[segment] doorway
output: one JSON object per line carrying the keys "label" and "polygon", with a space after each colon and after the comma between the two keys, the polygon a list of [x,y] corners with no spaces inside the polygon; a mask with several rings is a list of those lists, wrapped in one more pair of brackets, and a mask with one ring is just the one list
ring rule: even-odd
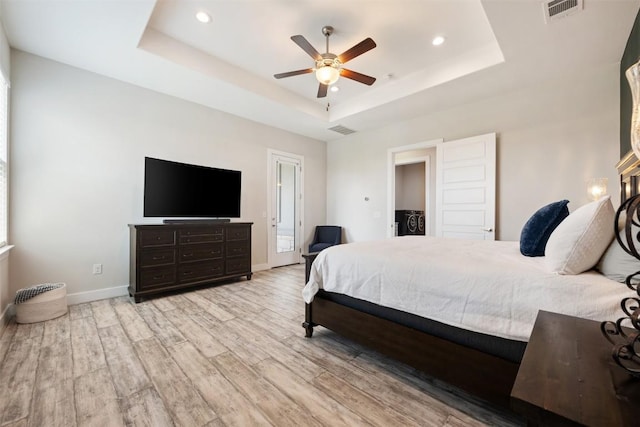
{"label": "doorway", "polygon": [[[415,144],[388,149],[387,168],[388,172],[387,181],[388,196],[387,205],[387,214],[388,222],[387,237],[397,236],[401,222],[396,220],[396,210],[424,210],[423,218],[410,212],[406,214],[406,221],[415,220],[417,229],[421,218],[424,222],[424,235],[433,235],[434,226],[435,204],[435,169],[431,164],[435,156],[435,147],[442,143],[443,139],[436,139]],[[405,205],[400,194],[401,190],[396,188],[397,182],[400,177],[396,174],[397,168],[414,164],[422,164],[423,169],[424,185],[415,191],[415,201],[409,203],[423,204],[425,209],[408,208],[409,204]],[[399,215],[404,217],[402,211]],[[418,194],[421,190],[425,193]]]}
{"label": "doorway", "polygon": [[302,189],[302,167],[303,157],[292,154],[269,150],[269,175],[268,179],[269,187],[269,211],[268,216],[270,223],[270,231],[268,235],[268,263],[271,268],[281,266],[299,263],[301,255],[302,217],[303,194]]}
{"label": "doorway", "polygon": [[432,216],[431,209],[432,204],[430,199],[431,189],[433,181],[430,176],[431,164],[431,156],[426,155],[427,149],[414,152],[399,153],[396,157],[395,166],[395,235],[399,236],[408,235],[430,235],[430,220]]}
{"label": "doorway", "polygon": [[496,236],[495,223],[496,198],[495,194],[496,156],[496,133],[492,133],[446,142],[441,139],[388,149],[387,168],[388,220],[387,237],[396,236],[396,164],[406,157],[416,157],[417,153],[435,158],[429,176],[429,183],[425,185],[431,194],[426,196],[425,218],[430,231],[429,235],[470,239],[494,240]]}

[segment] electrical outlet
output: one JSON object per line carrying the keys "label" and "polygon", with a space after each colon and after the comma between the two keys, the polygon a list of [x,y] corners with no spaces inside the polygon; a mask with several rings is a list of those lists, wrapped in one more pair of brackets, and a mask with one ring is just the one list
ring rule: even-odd
{"label": "electrical outlet", "polygon": [[93,267],[93,274],[95,275],[102,274],[102,264],[94,264]]}

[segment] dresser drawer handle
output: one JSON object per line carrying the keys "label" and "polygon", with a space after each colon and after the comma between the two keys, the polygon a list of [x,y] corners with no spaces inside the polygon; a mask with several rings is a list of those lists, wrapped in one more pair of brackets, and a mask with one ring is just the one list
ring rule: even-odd
{"label": "dresser drawer handle", "polygon": [[193,257],[193,253],[188,253],[190,254],[183,254],[183,258],[186,258]]}
{"label": "dresser drawer handle", "polygon": [[158,275],[153,277],[153,280],[157,280],[165,278],[165,276],[163,273],[162,275]]}
{"label": "dresser drawer handle", "polygon": [[166,259],[166,256],[155,256],[151,259],[156,260],[162,260]]}
{"label": "dresser drawer handle", "polygon": [[183,276],[186,276],[191,275],[194,273],[190,271],[185,271],[184,273],[183,271]]}
{"label": "dresser drawer handle", "polygon": [[157,241],[161,240],[161,237],[160,236],[157,236],[156,240],[159,240]]}

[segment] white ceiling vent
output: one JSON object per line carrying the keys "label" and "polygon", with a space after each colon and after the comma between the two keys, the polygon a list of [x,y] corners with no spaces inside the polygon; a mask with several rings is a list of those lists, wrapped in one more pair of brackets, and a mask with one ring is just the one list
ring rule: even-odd
{"label": "white ceiling vent", "polygon": [[344,135],[348,135],[356,132],[357,131],[353,130],[341,125],[337,125],[328,129]]}
{"label": "white ceiling vent", "polygon": [[543,2],[543,6],[545,17],[545,22],[548,23],[568,16],[583,10],[583,0],[552,0]]}

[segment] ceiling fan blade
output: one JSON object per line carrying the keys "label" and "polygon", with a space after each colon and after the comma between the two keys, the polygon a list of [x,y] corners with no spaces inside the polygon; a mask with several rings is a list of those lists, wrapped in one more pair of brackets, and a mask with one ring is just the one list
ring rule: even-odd
{"label": "ceiling fan blade", "polygon": [[322,59],[321,54],[309,43],[304,36],[300,35],[291,36],[291,40],[295,42],[301,48],[316,61]]}
{"label": "ceiling fan blade", "polygon": [[328,85],[325,85],[321,83],[319,85],[317,96],[317,98],[322,98],[326,97],[328,88]]}
{"label": "ceiling fan blade", "polygon": [[356,57],[376,47],[376,43],[370,38],[367,38],[351,48],[339,55],[338,58],[342,64],[343,64]]}
{"label": "ceiling fan blade", "polygon": [[273,76],[277,79],[279,79],[293,76],[305,74],[312,73],[314,70],[310,68],[306,69],[305,69],[287,72],[276,74]]}
{"label": "ceiling fan blade", "polygon": [[356,72],[348,69],[342,68],[340,71],[340,75],[346,78],[351,79],[356,81],[371,86],[376,80],[376,78]]}

